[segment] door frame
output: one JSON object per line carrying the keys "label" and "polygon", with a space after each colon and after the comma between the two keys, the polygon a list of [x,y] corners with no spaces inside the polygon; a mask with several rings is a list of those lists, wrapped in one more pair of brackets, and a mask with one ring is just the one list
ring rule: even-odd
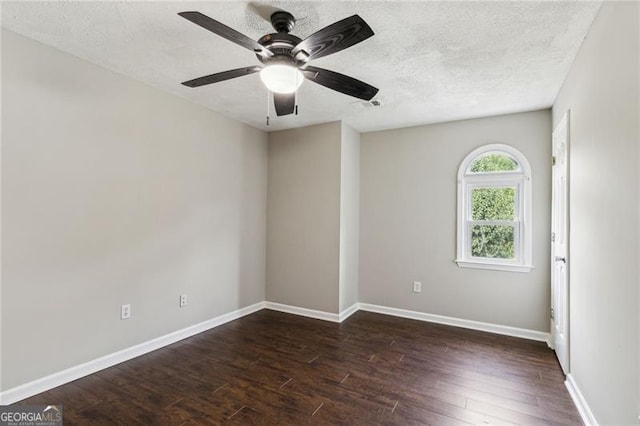
{"label": "door frame", "polygon": [[[554,318],[561,314],[565,318],[566,326],[566,355],[565,365],[558,359],[565,374],[570,373],[570,288],[570,203],[570,118],[570,110],[567,110],[556,127],[553,129],[552,138],[552,149],[553,163],[552,172],[551,215],[551,246],[550,255],[551,303],[550,322],[551,334],[550,345],[552,349],[556,350],[556,330]],[[564,224],[566,246],[564,250],[564,266],[566,270],[566,285],[565,304],[559,307],[567,311],[565,313],[553,312],[557,309],[555,297],[556,292],[555,281],[555,272],[557,257],[555,244],[556,218],[555,186],[556,174],[555,159],[556,149],[555,145],[556,135],[560,132],[565,132],[566,148],[566,153],[565,160],[566,164],[564,192],[565,201]]]}

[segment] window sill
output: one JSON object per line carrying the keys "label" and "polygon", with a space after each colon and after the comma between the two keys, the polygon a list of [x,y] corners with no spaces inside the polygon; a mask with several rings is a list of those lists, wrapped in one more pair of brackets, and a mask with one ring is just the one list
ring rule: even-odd
{"label": "window sill", "polygon": [[533,267],[532,265],[509,264],[503,263],[493,263],[476,261],[462,260],[455,260],[455,261],[459,267],[470,268],[483,269],[505,271],[516,272],[520,272],[525,273],[530,272]]}

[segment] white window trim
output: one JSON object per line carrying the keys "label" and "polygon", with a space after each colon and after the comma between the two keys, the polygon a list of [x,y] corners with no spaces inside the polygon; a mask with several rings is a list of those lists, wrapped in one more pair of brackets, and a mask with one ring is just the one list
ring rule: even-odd
{"label": "white window trim", "polygon": [[[457,178],[457,253],[455,261],[459,267],[485,269],[518,272],[528,272],[533,268],[532,261],[531,169],[529,163],[523,154],[511,146],[504,144],[489,144],[478,148],[467,155],[460,165]],[[468,217],[470,213],[471,195],[471,189],[479,186],[516,186],[518,197],[516,204],[517,225],[515,231],[516,245],[516,258],[512,260],[472,257],[470,250],[470,229]],[[471,163],[480,157],[491,152],[501,152],[514,158],[519,164],[521,170],[510,172],[499,172],[468,174],[467,170]]]}

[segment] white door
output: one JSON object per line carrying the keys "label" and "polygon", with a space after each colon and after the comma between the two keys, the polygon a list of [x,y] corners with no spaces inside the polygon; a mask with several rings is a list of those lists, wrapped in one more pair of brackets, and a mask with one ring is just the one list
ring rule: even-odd
{"label": "white door", "polygon": [[568,156],[569,134],[569,110],[553,132],[553,160],[552,183],[552,220],[551,279],[552,287],[551,325],[553,345],[560,364],[565,374],[569,374],[569,274],[568,268],[569,264],[568,237],[569,232],[568,225]]}

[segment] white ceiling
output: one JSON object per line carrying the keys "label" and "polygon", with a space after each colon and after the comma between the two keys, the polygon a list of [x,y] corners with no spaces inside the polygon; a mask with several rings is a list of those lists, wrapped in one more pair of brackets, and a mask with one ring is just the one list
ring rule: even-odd
{"label": "white ceiling", "polygon": [[[489,1],[455,2],[427,1],[417,2],[361,1],[185,2],[1,2],[2,26],[8,29],[214,110],[221,114],[267,131],[285,129],[338,120],[343,120],[361,132],[547,108],[552,105],[574,57],[602,2],[547,1],[539,2],[505,2]],[[299,92],[299,114],[275,118],[272,107],[271,126],[265,126],[267,93],[256,74],[198,88],[187,88],[179,83],[196,77],[259,63],[253,53],[213,34],[178,16],[176,12],[192,10],[199,11],[255,39],[274,31],[267,17],[277,9],[290,11],[299,21],[291,33],[303,38],[331,23],[357,13],[371,26],[375,33],[373,37],[344,51],[316,60],[312,64],[355,77],[379,88],[380,107],[364,107],[363,102],[305,80]]]}

